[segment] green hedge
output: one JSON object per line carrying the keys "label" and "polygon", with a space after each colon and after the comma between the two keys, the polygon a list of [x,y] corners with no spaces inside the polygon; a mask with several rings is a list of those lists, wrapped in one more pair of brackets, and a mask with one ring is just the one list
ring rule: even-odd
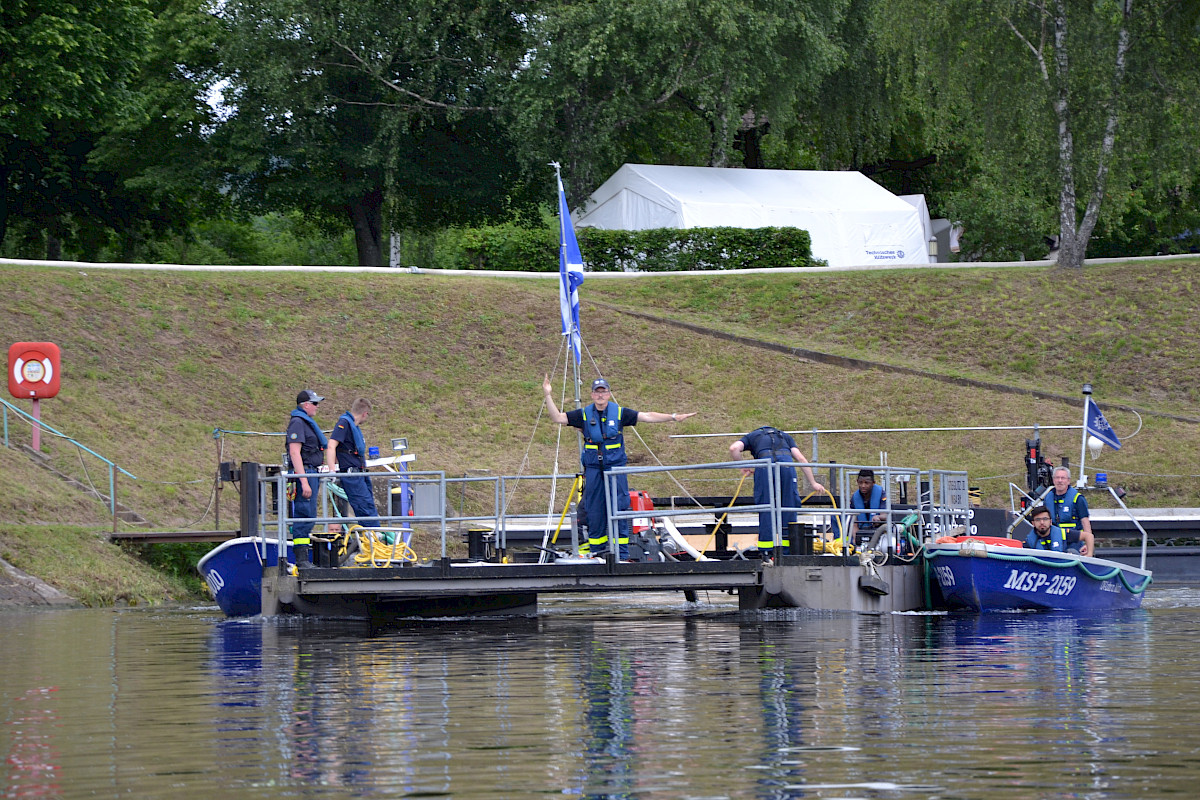
{"label": "green hedge", "polygon": [[[799,228],[705,228],[628,231],[582,228],[576,232],[588,271],[603,272],[637,271],[648,272],[744,269],[818,266],[826,263],[812,257],[810,233]],[[457,268],[541,272],[558,270],[558,233],[556,228],[529,229],[506,225],[463,230],[461,236]]]}

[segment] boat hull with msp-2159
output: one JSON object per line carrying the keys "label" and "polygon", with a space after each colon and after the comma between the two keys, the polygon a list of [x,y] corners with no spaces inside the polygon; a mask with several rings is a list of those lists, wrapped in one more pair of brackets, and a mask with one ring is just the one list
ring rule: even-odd
{"label": "boat hull with msp-2159", "polygon": [[941,600],[933,602],[944,609],[973,611],[1048,610],[1095,611],[1139,607],[1152,579],[1150,571],[1112,561],[1069,553],[1027,549],[1016,539],[1003,540],[992,537],[959,536],[945,538],[926,544],[924,554],[933,585],[940,591]]}

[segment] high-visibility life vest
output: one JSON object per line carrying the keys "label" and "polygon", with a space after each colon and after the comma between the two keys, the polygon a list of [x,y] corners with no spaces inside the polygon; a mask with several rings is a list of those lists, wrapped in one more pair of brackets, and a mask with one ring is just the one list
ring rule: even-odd
{"label": "high-visibility life vest", "polygon": [[613,402],[608,404],[603,419],[593,403],[582,409],[584,420],[582,431],[584,440],[584,448],[581,458],[582,466],[606,469],[627,464],[627,460],[621,424],[621,407]]}
{"label": "high-visibility life vest", "polygon": [[1060,498],[1052,491],[1044,498],[1045,504],[1050,511],[1053,525],[1065,530],[1081,527],[1083,518],[1077,516],[1076,503],[1080,493],[1074,488],[1069,488],[1065,495]]}

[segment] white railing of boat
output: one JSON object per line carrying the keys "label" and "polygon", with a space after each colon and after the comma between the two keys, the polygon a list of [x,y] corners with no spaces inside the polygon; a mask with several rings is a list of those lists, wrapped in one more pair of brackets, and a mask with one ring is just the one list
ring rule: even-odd
{"label": "white railing of boat", "polygon": [[[910,482],[918,486],[915,508],[928,523],[926,533],[929,539],[960,526],[971,528],[967,472],[827,463],[812,466],[835,475],[842,506],[791,506],[781,503],[780,469],[798,465],[760,459],[670,466],[624,466],[607,471],[605,485],[610,510],[616,476],[677,472],[726,471],[767,467],[770,482],[770,499],[767,503],[735,506],[739,514],[766,512],[774,515],[775,547],[781,546],[781,515],[793,511],[821,521],[826,528],[848,532],[851,518],[865,510],[850,508],[853,482],[862,468],[872,469],[885,488],[886,501],[882,509],[866,509],[882,516],[892,525],[914,509],[898,508],[889,487]],[[562,516],[554,510],[515,514],[507,509],[515,487],[530,481],[574,480],[575,474],[513,476],[509,475],[448,477],[443,470],[397,472],[368,473],[374,480],[387,479],[388,485],[437,486],[436,508],[439,513],[377,514],[381,529],[410,529],[414,525],[435,525],[438,531],[441,558],[447,558],[447,531],[450,524],[487,523],[493,526],[497,550],[508,551],[507,531],[512,522],[540,520],[548,532]],[[260,533],[273,527],[280,557],[286,552],[289,524],[301,519],[288,516],[286,493],[288,480],[300,474],[281,471],[259,479]],[[492,484],[492,513],[447,514],[448,485]],[[697,505],[688,507],[654,508],[651,517],[681,517],[728,512],[730,507]],[[320,490],[318,514],[310,519],[315,525],[346,524],[350,519],[331,512],[326,492]],[[618,521],[648,516],[646,510],[611,511],[608,521],[610,537],[616,537]],[[273,485],[276,498],[281,499],[271,520],[272,504],[266,492]],[[319,473],[322,479],[344,477],[363,473]],[[568,524],[571,552],[578,554],[578,544]],[[841,536],[847,555],[851,537]]]}

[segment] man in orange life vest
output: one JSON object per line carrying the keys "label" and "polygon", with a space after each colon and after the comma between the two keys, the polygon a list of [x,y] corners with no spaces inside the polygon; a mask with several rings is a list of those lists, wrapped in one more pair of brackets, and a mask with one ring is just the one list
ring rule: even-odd
{"label": "man in orange life vest", "polygon": [[[583,501],[587,519],[589,553],[594,556],[603,556],[608,548],[608,511],[605,498],[604,473],[611,468],[625,465],[627,461],[622,429],[642,422],[649,423],[676,422],[692,416],[698,412],[678,413],[640,412],[620,406],[612,401],[609,383],[603,377],[592,382],[592,403],[586,407],[563,413],[558,409],[552,397],[553,388],[547,375],[544,380],[543,389],[549,418],[557,424],[578,428],[583,432],[584,444],[581,460],[584,471],[584,490]],[[628,510],[630,506],[627,478],[622,474],[615,479],[617,510]],[[619,559],[627,561],[631,520],[625,519],[618,522]]]}

